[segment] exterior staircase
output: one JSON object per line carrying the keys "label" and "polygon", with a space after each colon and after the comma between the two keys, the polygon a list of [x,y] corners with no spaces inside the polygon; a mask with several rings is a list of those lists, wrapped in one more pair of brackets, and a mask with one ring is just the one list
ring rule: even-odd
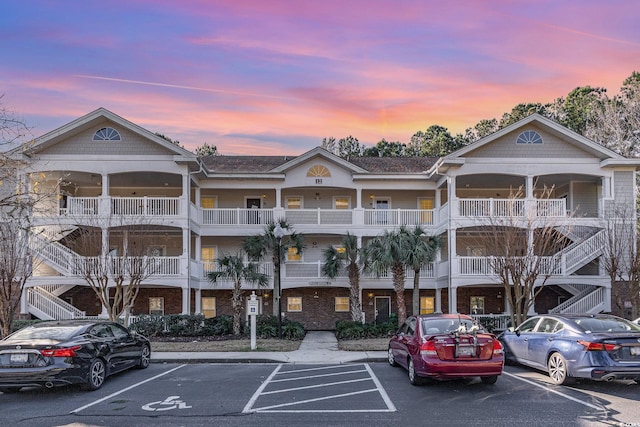
{"label": "exterior staircase", "polygon": [[605,308],[605,304],[604,300],[605,296],[605,289],[602,287],[588,286],[588,287],[549,311],[549,313],[585,313],[594,314],[602,312]]}
{"label": "exterior staircase", "polygon": [[31,287],[27,289],[27,308],[30,313],[40,319],[47,320],[57,320],[79,318],[85,317],[86,313],[77,309],[77,308],[56,296],[52,293],[41,287]]}
{"label": "exterior staircase", "polygon": [[606,230],[601,230],[586,239],[572,244],[566,247],[561,253],[564,265],[564,274],[571,274],[595,259],[603,253],[603,248],[606,243]]}

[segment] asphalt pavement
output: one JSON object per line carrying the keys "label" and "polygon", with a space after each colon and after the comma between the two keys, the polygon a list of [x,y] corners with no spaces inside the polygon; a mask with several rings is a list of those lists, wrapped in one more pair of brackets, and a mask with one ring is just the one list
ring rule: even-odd
{"label": "asphalt pavement", "polygon": [[335,364],[359,362],[378,362],[387,360],[387,351],[345,351],[339,350],[337,340],[333,332],[325,331],[308,331],[298,350],[287,352],[248,351],[244,352],[152,352],[151,361],[155,363],[178,363],[182,362],[191,363],[291,363],[306,364],[319,363],[326,364]]}

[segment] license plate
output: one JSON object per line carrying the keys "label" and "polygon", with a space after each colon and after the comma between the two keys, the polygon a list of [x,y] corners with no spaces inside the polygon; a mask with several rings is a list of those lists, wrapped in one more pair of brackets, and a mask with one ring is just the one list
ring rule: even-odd
{"label": "license plate", "polygon": [[457,355],[460,356],[470,356],[475,355],[473,347],[458,347]]}
{"label": "license plate", "polygon": [[631,347],[630,350],[630,354],[633,356],[640,356],[640,347]]}
{"label": "license plate", "polygon": [[10,359],[11,363],[26,363],[28,360],[28,354],[23,354],[17,353],[19,354],[11,354]]}

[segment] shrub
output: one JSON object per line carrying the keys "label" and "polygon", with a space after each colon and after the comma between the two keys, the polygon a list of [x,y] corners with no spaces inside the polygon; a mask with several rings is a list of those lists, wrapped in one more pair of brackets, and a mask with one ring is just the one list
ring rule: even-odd
{"label": "shrub", "polygon": [[165,329],[165,325],[164,316],[143,315],[139,316],[137,321],[129,326],[129,329],[147,337],[154,337],[162,334]]}
{"label": "shrub", "polygon": [[[268,338],[278,338],[278,322],[276,316],[266,315],[259,315],[256,320],[256,333],[257,337],[265,339]],[[282,338],[290,340],[300,340],[304,338],[306,332],[301,323],[285,319],[282,322]]]}
{"label": "shrub", "polygon": [[203,335],[210,336],[220,336],[229,335],[233,334],[233,317],[231,316],[222,315],[211,318],[207,318],[204,320],[204,324],[202,328]]}
{"label": "shrub", "polygon": [[381,324],[368,323],[364,323],[352,321],[340,321],[336,322],[336,337],[339,339],[354,339],[377,338],[386,338],[393,334],[397,328],[397,320],[391,319],[389,321]]}

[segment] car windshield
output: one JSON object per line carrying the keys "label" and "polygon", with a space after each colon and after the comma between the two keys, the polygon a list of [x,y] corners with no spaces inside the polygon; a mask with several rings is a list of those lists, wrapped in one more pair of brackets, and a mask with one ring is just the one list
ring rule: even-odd
{"label": "car windshield", "polygon": [[[422,328],[425,334],[429,334],[450,333],[459,329],[462,332],[471,332],[474,325],[473,321],[467,319],[438,318],[434,319],[422,319]],[[482,331],[482,326],[478,326]]]}
{"label": "car windshield", "polygon": [[47,339],[63,341],[68,339],[84,327],[82,326],[53,326],[49,327],[29,327],[17,332],[10,337],[12,339]]}
{"label": "car windshield", "polygon": [[639,327],[624,319],[608,318],[583,318],[575,320],[576,323],[588,333],[613,332],[620,332],[631,331],[640,332],[640,327]]}

